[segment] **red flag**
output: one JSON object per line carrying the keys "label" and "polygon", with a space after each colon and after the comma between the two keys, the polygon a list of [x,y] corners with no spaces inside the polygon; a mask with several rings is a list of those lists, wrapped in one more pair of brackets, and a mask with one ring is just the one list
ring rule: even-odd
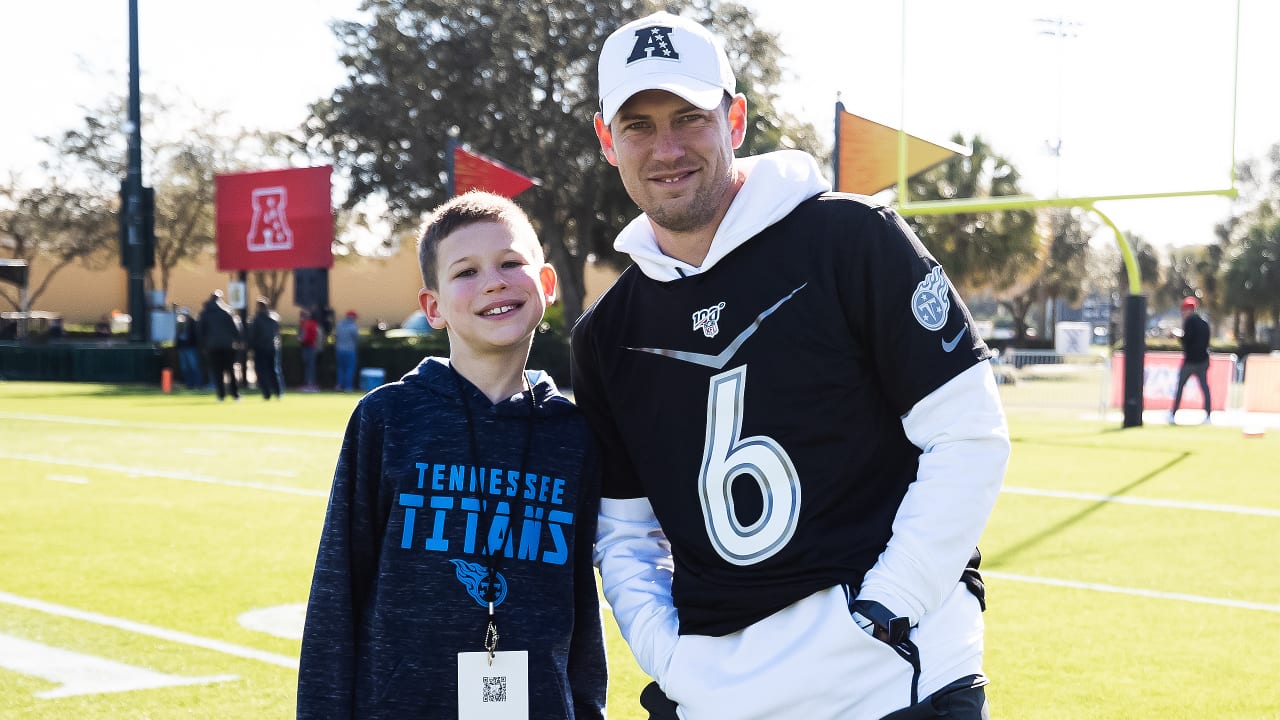
{"label": "red flag", "polygon": [[314,268],[327,268],[333,265],[334,222],[331,201],[331,166],[216,175],[216,203],[217,266],[220,271]]}
{"label": "red flag", "polygon": [[454,147],[454,191],[456,196],[473,189],[484,190],[510,198],[514,197],[538,182],[534,179],[530,178],[493,159],[465,149],[460,145]]}

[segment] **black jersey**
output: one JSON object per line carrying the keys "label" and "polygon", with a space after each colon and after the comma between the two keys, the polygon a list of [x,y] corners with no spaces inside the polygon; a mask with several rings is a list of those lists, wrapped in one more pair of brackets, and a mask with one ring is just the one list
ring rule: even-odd
{"label": "black jersey", "polygon": [[895,514],[916,472],[920,452],[906,437],[900,420],[918,401],[990,355],[963,304],[933,258],[892,210],[863,197],[826,193],[800,203],[789,214],[735,248],[704,272],[665,282],[650,278],[633,266],[583,316],[573,331],[574,393],[603,446],[604,498],[647,497],[671,544],[675,565],[672,593],[683,634],[723,635],[741,629],[820,589],[845,582],[855,590],[887,544]]}

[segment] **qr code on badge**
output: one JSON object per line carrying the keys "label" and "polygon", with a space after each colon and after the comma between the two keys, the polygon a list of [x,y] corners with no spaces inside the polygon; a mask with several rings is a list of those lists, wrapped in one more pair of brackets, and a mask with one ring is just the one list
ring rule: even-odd
{"label": "qr code on badge", "polygon": [[504,703],[508,701],[507,690],[507,678],[504,676],[487,677],[483,677],[482,702],[493,702]]}

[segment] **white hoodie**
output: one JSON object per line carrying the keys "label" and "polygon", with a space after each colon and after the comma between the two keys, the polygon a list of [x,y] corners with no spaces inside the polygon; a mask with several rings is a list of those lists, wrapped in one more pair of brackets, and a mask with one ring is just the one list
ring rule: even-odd
{"label": "white hoodie", "polygon": [[746,177],[717,230],[702,266],[694,266],[666,255],[660,250],[649,217],[643,214],[632,220],[620,233],[614,243],[615,250],[628,254],[646,276],[659,281],[668,281],[706,271],[744,242],[787,215],[801,202],[820,193],[830,191],[830,185],[821,175],[816,162],[806,153],[789,149],[735,160],[735,169]]}

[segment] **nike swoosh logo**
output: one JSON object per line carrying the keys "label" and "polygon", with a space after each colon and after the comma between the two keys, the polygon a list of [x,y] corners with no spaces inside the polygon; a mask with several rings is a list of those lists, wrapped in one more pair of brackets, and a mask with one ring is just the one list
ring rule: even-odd
{"label": "nike swoosh logo", "polygon": [[943,339],[940,341],[945,352],[949,353],[953,351],[956,347],[968,328],[966,326],[950,341]]}
{"label": "nike swoosh logo", "polygon": [[764,319],[773,313],[808,284],[804,283],[757,316],[753,323],[746,328],[722,351],[715,355],[657,348],[646,348],[626,347],[625,349],[642,352],[650,353],[711,368],[717,370],[722,370],[735,353],[756,331]]}

